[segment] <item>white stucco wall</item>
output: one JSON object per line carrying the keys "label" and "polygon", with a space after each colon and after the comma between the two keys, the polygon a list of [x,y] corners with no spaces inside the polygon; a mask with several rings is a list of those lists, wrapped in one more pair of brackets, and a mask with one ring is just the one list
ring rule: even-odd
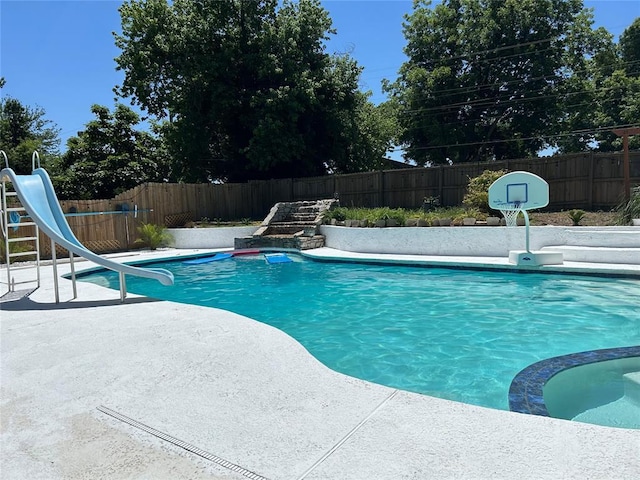
{"label": "white stucco wall", "polygon": [[[525,227],[488,227],[484,226],[462,227],[408,227],[386,228],[353,228],[323,225],[319,232],[325,236],[325,246],[345,251],[368,253],[389,253],[423,255],[476,256],[508,256],[510,250],[522,250],[525,246]],[[636,227],[579,227],[538,226],[530,228],[530,248],[535,251],[547,246],[576,245],[610,247],[640,247],[640,229]]]}
{"label": "white stucco wall", "polygon": [[[322,225],[319,232],[325,236],[325,246],[339,250],[352,252],[447,256],[488,256],[503,257],[508,256],[510,250],[523,250],[525,246],[525,227],[489,227],[484,226],[462,227],[422,227],[354,228]],[[616,263],[640,263],[640,258],[628,258],[632,256],[640,257],[640,227],[587,227],[537,226],[530,228],[530,248],[535,251],[547,247],[573,246],[622,248],[626,250],[618,252],[605,251],[581,253],[579,249],[563,249],[566,260],[587,261],[608,261]],[[207,248],[233,248],[235,238],[253,235],[257,226],[237,227],[169,229],[176,248],[192,249]]]}
{"label": "white stucco wall", "polygon": [[175,248],[183,249],[214,248],[234,248],[234,238],[239,237],[251,236],[257,230],[258,226],[239,226],[237,227],[194,228],[180,228],[168,229],[168,232],[173,236]]}

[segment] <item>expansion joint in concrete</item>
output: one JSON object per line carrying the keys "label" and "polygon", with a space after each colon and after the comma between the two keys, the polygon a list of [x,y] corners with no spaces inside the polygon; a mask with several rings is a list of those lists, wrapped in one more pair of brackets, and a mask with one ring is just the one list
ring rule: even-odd
{"label": "expansion joint in concrete", "polygon": [[328,458],[336,451],[352,436],[363,426],[380,410],[391,400],[395,397],[399,390],[395,390],[389,395],[378,405],[362,420],[329,450],[317,461],[302,474],[297,480],[304,480],[308,475]]}

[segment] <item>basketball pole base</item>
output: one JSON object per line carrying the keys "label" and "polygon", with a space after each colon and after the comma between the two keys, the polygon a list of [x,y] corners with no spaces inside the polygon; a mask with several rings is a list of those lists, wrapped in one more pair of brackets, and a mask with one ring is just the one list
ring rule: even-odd
{"label": "basketball pole base", "polygon": [[535,252],[519,250],[509,251],[509,263],[517,265],[527,265],[531,266],[552,265],[563,264],[563,256],[562,252],[542,251],[535,251]]}

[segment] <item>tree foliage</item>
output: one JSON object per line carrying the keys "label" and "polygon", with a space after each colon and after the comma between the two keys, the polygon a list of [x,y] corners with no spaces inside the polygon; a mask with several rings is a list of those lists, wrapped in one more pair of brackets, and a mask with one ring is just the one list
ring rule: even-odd
{"label": "tree foliage", "polygon": [[413,13],[407,16],[404,28],[407,45],[405,52],[409,58],[401,68],[399,78],[385,87],[398,104],[403,131],[401,139],[407,150],[407,156],[422,165],[510,158],[534,155],[542,148],[557,143],[557,134],[582,121],[589,123],[584,105],[592,102],[588,86],[580,80],[588,66],[588,59],[607,47],[606,32],[592,30],[592,12],[583,9],[582,0],[445,0],[431,9],[428,1],[416,1]]}
{"label": "tree foliage", "polygon": [[[640,121],[640,18],[637,18],[621,35],[618,45],[615,45],[606,63],[601,61],[593,76],[593,87],[595,94],[597,108],[593,109],[592,122],[592,128],[597,129],[595,148],[599,151],[618,151],[622,149],[622,139],[610,131],[613,126],[639,125]],[[640,136],[631,136],[629,143],[631,149],[640,149]]]}
{"label": "tree foliage", "polygon": [[186,181],[224,179],[232,181],[251,179],[324,174],[329,169],[342,172],[357,171],[367,167],[372,158],[360,155],[377,154],[382,147],[378,139],[374,144],[362,128],[361,119],[379,127],[385,124],[358,89],[360,67],[349,56],[331,56],[324,52],[324,43],[334,32],[330,18],[318,0],[285,1],[269,0],[173,0],[129,0],[121,6],[122,35],[116,35],[116,44],[122,51],[115,61],[126,76],[117,93],[130,98],[153,116],[166,119],[162,131],[172,155],[176,177]]}
{"label": "tree foliage", "polygon": [[169,159],[159,139],[151,133],[135,129],[140,121],[139,115],[125,105],[117,104],[112,114],[106,106],[94,105],[90,108],[96,119],[88,122],[85,129],[67,141],[67,149],[54,169],[55,174],[52,179],[61,198],[90,199],[111,198],[119,193],[145,182],[154,181],[166,181],[170,175]]}
{"label": "tree foliage", "polygon": [[[30,174],[32,169],[32,151],[37,150],[42,158],[54,158],[58,155],[59,139],[59,128],[51,121],[45,118],[45,111],[41,108],[24,105],[18,100],[11,97],[2,97],[0,101],[0,149],[4,150],[7,155],[10,167],[18,174]],[[0,77],[0,89],[5,83],[5,79]]]}

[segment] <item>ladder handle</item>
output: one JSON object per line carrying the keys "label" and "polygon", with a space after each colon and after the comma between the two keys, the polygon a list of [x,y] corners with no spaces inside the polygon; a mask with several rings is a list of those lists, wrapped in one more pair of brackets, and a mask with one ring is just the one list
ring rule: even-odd
{"label": "ladder handle", "polygon": [[6,153],[2,150],[0,150],[0,153],[1,155],[4,159],[5,164],[6,168],[9,168],[8,159]]}
{"label": "ladder handle", "polygon": [[37,161],[37,168],[40,168],[40,159],[39,155],[37,151],[34,151],[32,155],[32,171],[35,171],[36,169],[36,159]]}

